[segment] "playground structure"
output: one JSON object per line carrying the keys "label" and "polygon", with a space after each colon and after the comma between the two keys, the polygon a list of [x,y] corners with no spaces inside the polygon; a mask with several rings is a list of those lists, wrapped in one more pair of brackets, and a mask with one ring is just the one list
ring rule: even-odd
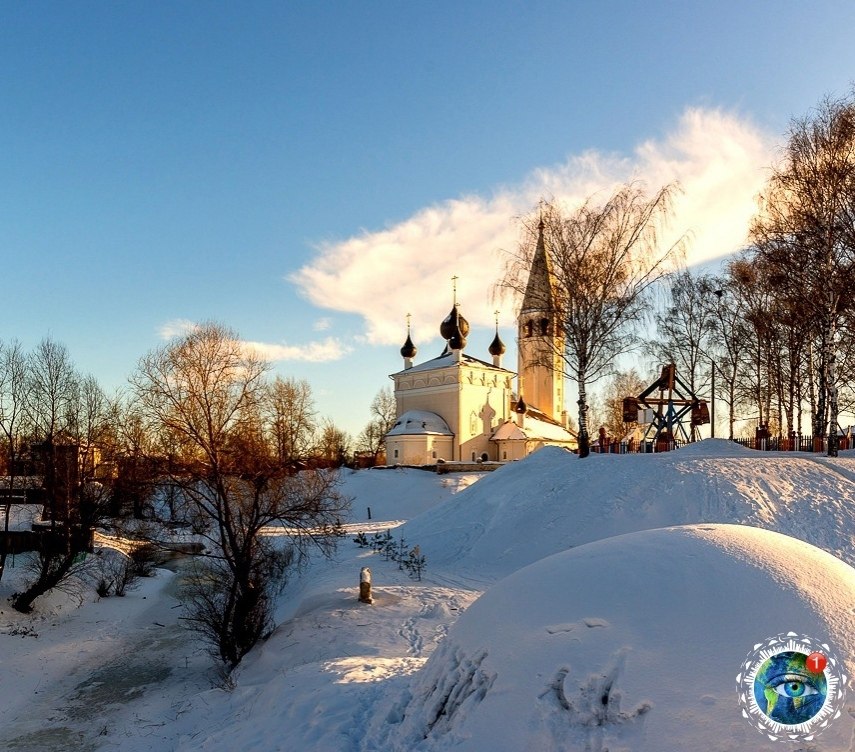
{"label": "playground structure", "polygon": [[[697,439],[697,427],[711,422],[707,402],[698,398],[694,393],[678,376],[675,363],[662,366],[661,376],[639,395],[626,397],[623,401],[623,419],[625,423],[639,422],[648,425],[641,441],[653,443],[658,452],[672,447],[677,442],[691,442]],[[688,419],[689,431],[683,423]]]}

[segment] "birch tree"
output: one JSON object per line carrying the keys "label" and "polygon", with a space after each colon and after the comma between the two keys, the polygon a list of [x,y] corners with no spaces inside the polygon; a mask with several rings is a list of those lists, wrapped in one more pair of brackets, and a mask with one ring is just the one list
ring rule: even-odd
{"label": "birch tree", "polygon": [[635,348],[639,343],[637,325],[649,309],[652,287],[672,271],[683,250],[684,237],[662,244],[661,235],[671,214],[676,185],[667,185],[649,196],[639,183],[630,183],[621,186],[602,203],[594,196],[573,210],[556,202],[544,204],[524,222],[524,238],[519,252],[510,265],[503,286],[522,292],[540,231],[543,235],[554,278],[554,315],[563,335],[562,359],[565,375],[578,386],[579,457],[587,457],[590,451],[588,416],[588,385],[612,373],[618,356]]}
{"label": "birch tree", "polygon": [[817,400],[813,421],[814,435],[828,434],[828,455],[837,455],[838,391],[837,358],[839,346],[841,316],[849,305],[855,280],[855,95],[840,99],[826,98],[808,115],[792,122],[784,151],[762,195],[761,209],[752,225],[751,236],[759,257],[780,269],[781,291],[797,303],[803,320],[811,326],[818,344],[817,383]]}

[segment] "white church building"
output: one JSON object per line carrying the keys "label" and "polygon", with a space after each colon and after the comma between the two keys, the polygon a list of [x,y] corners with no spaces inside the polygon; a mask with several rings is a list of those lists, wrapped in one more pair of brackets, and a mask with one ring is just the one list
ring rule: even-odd
{"label": "white church building", "polygon": [[[506,349],[497,332],[488,349],[491,363],[464,353],[470,328],[455,299],[450,312],[440,325],[440,334],[446,342],[445,350],[437,357],[418,364],[413,363],[417,351],[409,332],[401,351],[405,368],[393,374],[397,421],[385,437],[386,464],[419,465],[447,461],[508,461],[522,458],[544,445],[556,445],[576,449],[576,436],[567,429],[567,416],[564,406],[564,386],[560,354],[564,343],[554,315],[554,281],[544,243],[542,224],[518,321],[518,374],[503,367],[502,359]],[[515,375],[517,380],[516,394],[513,387]]]}

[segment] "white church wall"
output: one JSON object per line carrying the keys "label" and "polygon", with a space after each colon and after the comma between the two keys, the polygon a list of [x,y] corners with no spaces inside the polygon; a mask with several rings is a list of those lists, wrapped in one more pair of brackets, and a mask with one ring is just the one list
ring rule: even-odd
{"label": "white church wall", "polygon": [[450,460],[453,446],[452,436],[428,435],[410,435],[387,437],[386,442],[386,465],[415,465],[434,464],[439,459]]}

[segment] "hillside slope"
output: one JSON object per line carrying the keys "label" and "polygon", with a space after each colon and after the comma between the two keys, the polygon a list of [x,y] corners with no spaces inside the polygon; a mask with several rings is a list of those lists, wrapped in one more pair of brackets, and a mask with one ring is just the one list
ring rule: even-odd
{"label": "hillside slope", "polygon": [[[662,750],[751,751],[783,749],[782,742],[767,739],[741,717],[734,690],[739,669],[753,645],[788,630],[835,647],[839,659],[836,670],[851,676],[855,665],[852,642],[855,631],[855,570],[829,554],[791,537],[740,525],[693,525],[639,532],[593,542],[544,559],[495,584],[462,615],[422,669],[414,675],[407,691],[390,692],[386,703],[393,711],[376,719],[359,749],[415,752],[503,750],[624,750],[658,752]],[[855,733],[855,717],[844,711],[819,733],[819,741],[797,749],[849,752]],[[788,681],[802,680],[807,693],[822,685],[815,675],[788,675]],[[773,706],[786,707],[787,697],[775,689]],[[834,699],[829,696],[828,718],[834,716]]]}
{"label": "hillside slope", "polygon": [[434,570],[444,569],[477,582],[490,582],[553,553],[599,539],[645,529],[706,522],[746,524],[786,534],[816,545],[853,565],[855,561],[855,455],[831,459],[815,455],[754,452],[723,440],[707,440],[671,453],[654,455],[593,455],[585,461],[561,449],[546,447],[524,460],[506,466],[409,522],[403,530],[407,538],[420,544]]}

